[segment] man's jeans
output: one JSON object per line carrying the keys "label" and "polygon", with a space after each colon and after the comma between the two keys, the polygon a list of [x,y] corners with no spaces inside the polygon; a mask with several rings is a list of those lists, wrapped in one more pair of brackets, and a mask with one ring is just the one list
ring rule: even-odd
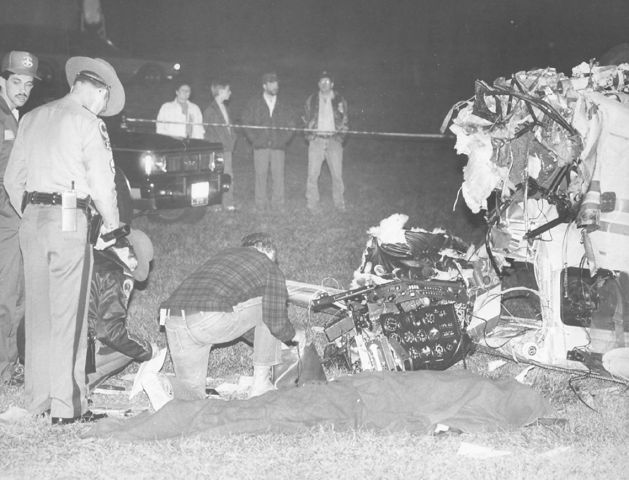
{"label": "man's jeans", "polygon": [[284,202],[284,176],[285,154],[284,150],[270,149],[254,149],[253,153],[255,174],[255,183],[254,187],[256,208],[263,209],[268,206],[267,193],[267,181],[269,168],[270,166],[272,181],[272,188],[271,203],[274,208],[283,206]]}
{"label": "man's jeans", "polygon": [[323,162],[327,161],[332,180],[332,185],[333,199],[335,207],[341,209],[345,208],[344,199],[344,185],[342,177],[343,147],[339,139],[316,137],[310,141],[308,149],[308,172],[306,192],[306,196],[308,208],[313,209],[318,207],[319,201],[319,197],[318,182]]}
{"label": "man's jeans", "polygon": [[234,312],[201,312],[190,315],[173,315],[172,310],[165,326],[170,352],[177,380],[183,384],[198,398],[204,398],[209,355],[212,345],[226,343],[239,338],[251,329],[255,328],[253,347],[253,365],[258,366],[271,366],[281,363],[281,342],[273,336],[262,319],[262,297],[257,297],[234,306]]}

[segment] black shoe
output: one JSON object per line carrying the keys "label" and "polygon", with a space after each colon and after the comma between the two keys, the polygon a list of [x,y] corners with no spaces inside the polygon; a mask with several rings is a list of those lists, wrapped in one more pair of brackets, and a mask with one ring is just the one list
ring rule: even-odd
{"label": "black shoe", "polygon": [[70,418],[60,417],[51,417],[51,421],[52,425],[66,425],[76,423],[82,423],[95,422],[104,418],[108,416],[106,413],[98,414],[93,413],[92,411],[88,410],[83,414],[77,417]]}
{"label": "black shoe", "polygon": [[44,418],[49,417],[51,412],[50,408],[47,409],[41,412],[34,417],[38,418]]}

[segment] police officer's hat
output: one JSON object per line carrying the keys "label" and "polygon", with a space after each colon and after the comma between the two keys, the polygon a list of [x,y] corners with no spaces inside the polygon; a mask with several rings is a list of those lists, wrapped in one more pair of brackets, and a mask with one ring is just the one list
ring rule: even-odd
{"label": "police officer's hat", "polygon": [[124,89],[114,69],[108,62],[103,59],[77,56],[70,58],[67,62],[65,67],[67,80],[69,85],[73,85],[78,74],[86,71],[87,77],[96,82],[100,82],[109,89],[109,100],[105,109],[100,115],[103,116],[111,116],[116,115],[121,112],[125,104],[125,94]]}
{"label": "police officer's hat", "polygon": [[38,58],[28,52],[22,51],[11,51],[4,55],[1,63],[0,72],[9,72],[14,74],[30,76],[39,80],[41,80],[37,74],[38,66]]}

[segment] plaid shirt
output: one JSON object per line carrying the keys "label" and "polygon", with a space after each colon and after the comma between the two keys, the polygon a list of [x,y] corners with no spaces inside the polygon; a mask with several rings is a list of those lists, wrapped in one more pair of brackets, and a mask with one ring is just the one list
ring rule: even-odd
{"label": "plaid shirt", "polygon": [[168,299],[161,304],[161,309],[209,311],[233,311],[233,306],[252,298],[262,296],[263,320],[275,337],[284,342],[291,340],[295,333],[294,329],[288,318],[287,309],[288,294],[284,275],[276,263],[273,262],[265,255],[252,247],[226,249],[213,257],[183,281]]}

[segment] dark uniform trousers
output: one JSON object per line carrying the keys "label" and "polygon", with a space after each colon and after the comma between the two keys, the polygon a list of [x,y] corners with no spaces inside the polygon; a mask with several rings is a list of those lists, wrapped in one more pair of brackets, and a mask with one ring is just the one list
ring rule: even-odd
{"label": "dark uniform trousers", "polygon": [[18,358],[17,341],[17,332],[19,324],[24,315],[24,282],[22,262],[18,235],[20,219],[10,203],[8,196],[5,191],[4,187],[0,182],[0,381],[9,379],[12,372],[12,366]]}
{"label": "dark uniform trousers", "polygon": [[95,371],[87,375],[88,389],[92,391],[105,380],[125,369],[134,359],[105,345],[96,338],[95,343],[96,352],[95,359]]}
{"label": "dark uniform trousers", "polygon": [[29,287],[26,296],[25,394],[31,403],[26,406],[31,413],[38,413],[50,408],[52,417],[77,417],[87,410],[85,365],[87,349],[87,315],[92,264],[91,247],[87,241],[87,219],[84,213],[77,211],[77,228],[75,232],[61,232],[61,206],[30,204],[24,211],[19,233],[20,242],[23,252],[25,281]]}

